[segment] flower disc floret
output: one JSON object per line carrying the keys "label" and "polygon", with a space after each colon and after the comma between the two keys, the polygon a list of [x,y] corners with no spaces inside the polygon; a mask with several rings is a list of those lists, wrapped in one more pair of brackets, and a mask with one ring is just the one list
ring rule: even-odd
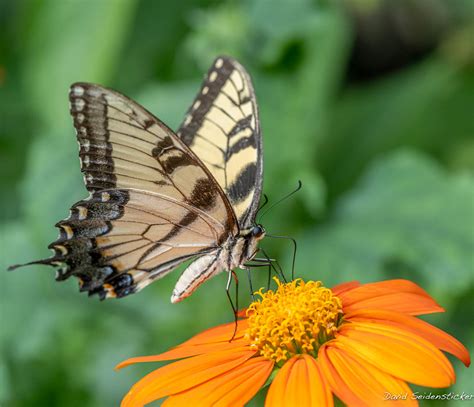
{"label": "flower disc floret", "polygon": [[257,294],[261,297],[250,305],[247,312],[249,325],[245,337],[250,341],[252,349],[257,349],[262,356],[279,364],[298,354],[309,354],[315,357],[320,346],[334,337],[342,321],[343,312],[341,300],[329,289],[322,286],[321,282],[317,281],[304,282],[301,278],[288,283],[281,283],[277,280],[278,287],[276,291],[269,290],[264,293],[262,288]]}

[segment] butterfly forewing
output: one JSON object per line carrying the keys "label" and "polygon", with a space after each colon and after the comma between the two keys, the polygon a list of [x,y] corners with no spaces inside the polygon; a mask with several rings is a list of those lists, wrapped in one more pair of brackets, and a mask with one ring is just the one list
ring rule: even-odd
{"label": "butterfly forewing", "polygon": [[249,227],[253,224],[261,195],[263,174],[261,134],[255,95],[250,78],[246,71],[237,61],[227,57],[221,57],[216,59],[209,71],[195,100],[177,133],[205,164],[223,189],[231,203],[242,229]]}
{"label": "butterfly forewing", "polygon": [[222,220],[233,217],[233,212],[221,190],[200,160],[181,142],[169,128],[142,107],[123,95],[97,85],[78,83],[71,86],[70,97],[71,109],[80,149],[81,168],[87,188],[91,191],[114,188],[130,188],[148,191],[175,198],[180,201],[193,201],[198,208],[208,205],[207,212]]}

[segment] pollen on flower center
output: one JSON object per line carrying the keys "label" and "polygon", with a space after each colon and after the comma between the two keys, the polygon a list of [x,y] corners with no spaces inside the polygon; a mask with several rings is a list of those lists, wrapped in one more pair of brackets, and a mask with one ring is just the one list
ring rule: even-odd
{"label": "pollen on flower center", "polygon": [[306,282],[298,279],[288,283],[280,283],[277,279],[278,287],[275,292],[271,290],[263,293],[262,289],[257,293],[261,298],[250,305],[247,311],[249,326],[245,336],[251,343],[251,347],[258,350],[261,355],[278,363],[283,362],[295,355],[307,353],[316,357],[319,347],[325,342],[333,338],[341,323],[343,314],[341,300],[329,289],[322,286],[321,282],[310,281]]}

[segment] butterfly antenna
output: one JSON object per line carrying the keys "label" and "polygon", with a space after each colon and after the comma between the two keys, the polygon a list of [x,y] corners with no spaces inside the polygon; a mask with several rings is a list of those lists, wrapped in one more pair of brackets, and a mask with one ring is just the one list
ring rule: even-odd
{"label": "butterfly antenna", "polygon": [[293,251],[292,266],[291,279],[294,280],[294,274],[296,257],[297,249],[297,243],[295,239],[291,237],[287,236],[283,236],[273,235],[266,234],[266,237],[278,239],[285,239],[291,241],[293,244]]}
{"label": "butterfly antenna", "polygon": [[258,211],[259,212],[268,204],[269,200],[267,195],[265,194],[263,194],[264,197],[264,201],[262,205],[258,208],[257,213],[258,215]]}
{"label": "butterfly antenna", "polygon": [[[283,197],[281,198],[269,207],[260,215],[258,220],[257,223],[261,223],[261,221],[265,215],[266,214],[273,208],[277,205],[284,201],[300,190],[302,187],[302,183],[299,179],[297,188]],[[261,205],[263,206],[259,209],[262,209],[264,205]],[[268,203],[268,198],[267,201]]]}

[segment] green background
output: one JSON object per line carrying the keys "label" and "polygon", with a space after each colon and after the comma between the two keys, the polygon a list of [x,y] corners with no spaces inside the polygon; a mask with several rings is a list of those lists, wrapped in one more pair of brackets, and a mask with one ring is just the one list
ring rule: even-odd
{"label": "green background", "polygon": [[[7,406],[116,406],[131,384],[158,365],[139,365],[114,373],[114,364],[134,355],[156,354],[206,328],[233,319],[224,291],[226,276],[222,274],[203,285],[193,296],[176,306],[168,303],[177,272],[134,296],[102,302],[78,293],[76,280],[56,284],[52,269],[37,266],[11,273],[3,272],[8,265],[48,256],[47,244],[56,238],[55,222],[66,217],[71,204],[87,196],[82,180],[67,99],[68,86],[74,81],[88,81],[110,86],[134,98],[174,128],[178,126],[212,60],[221,53],[237,57],[252,75],[260,107],[265,149],[264,190],[273,202],[303,182],[303,190],[267,214],[263,222],[270,233],[289,235],[298,239],[297,276],[323,281],[328,286],[355,278],[363,282],[402,277],[417,281],[447,309],[447,313],[427,318],[474,349],[473,311],[474,307],[474,97],[473,0],[453,0],[251,1],[70,0],[66,1],[0,0],[0,78],[1,270],[1,321],[0,404]],[[266,239],[262,245],[290,272],[291,246],[286,242]],[[474,371],[454,362],[459,382],[450,390],[474,394]],[[250,300],[245,275],[241,272],[241,304]],[[253,271],[255,287],[265,285],[266,271]],[[263,391],[251,405],[262,405]]]}

